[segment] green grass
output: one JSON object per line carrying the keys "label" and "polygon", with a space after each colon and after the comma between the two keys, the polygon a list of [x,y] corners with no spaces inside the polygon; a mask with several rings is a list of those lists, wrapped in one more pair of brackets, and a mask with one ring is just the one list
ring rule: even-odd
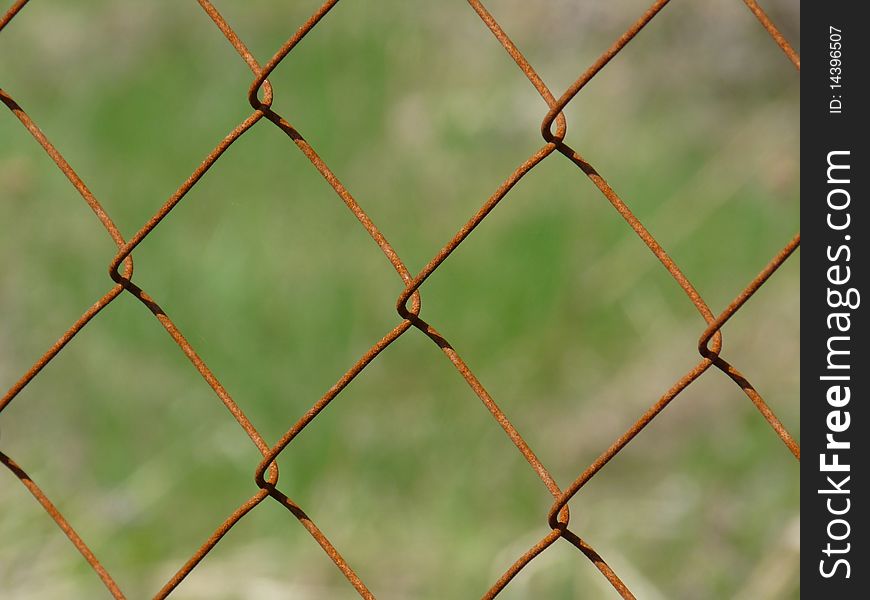
{"label": "green grass", "polygon": [[[423,315],[447,337],[564,487],[694,363],[703,320],[670,276],[580,171],[556,154],[530,173],[423,287]],[[286,136],[264,121],[242,137],[135,252],[135,280],[160,303],[269,442],[276,440],[378,339],[400,320],[393,307],[403,284],[352,214]],[[670,5],[567,109],[568,141],[593,163],[677,261],[715,311],[721,310],[798,229],[798,76],[741,2]],[[510,173],[542,144],[538,127],[547,107],[465,3],[393,2],[374,8],[366,3],[340,3],[274,73],[275,107],[302,132],[382,230],[413,273],[421,269]],[[373,362],[281,456],[281,488],[306,509],[379,598],[463,598],[481,595],[519,555],[545,534],[550,495],[443,354],[418,331],[410,331]],[[253,494],[258,452],[152,315],[130,295],[123,295],[89,325],[0,416],[1,447],[31,473],[133,599],[153,593],[236,506]],[[220,139],[246,115],[250,72],[195,3],[94,2],[32,2],[0,36],[0,86],[18,100],[84,179],[128,238],[148,219]],[[593,544],[641,598],[797,597],[797,463],[728,378],[713,371],[689,389],[572,501],[572,528]],[[116,248],[80,197],[11,113],[0,116],[0,376],[7,387],[112,283],[105,272]],[[268,501],[244,519],[178,590],[179,598],[353,598],[354,591],[290,514]],[[798,261],[796,255],[725,328],[725,356],[746,374],[793,433],[798,436]],[[0,589],[4,597],[101,597],[100,583],[37,503],[10,474],[0,476]],[[582,8],[562,1],[540,14],[514,0],[491,9],[557,94],[642,11],[645,2],[624,0]],[[612,597],[614,593],[586,558],[559,542],[510,585],[505,598]],[[315,3],[261,2],[219,7],[262,62],[314,10]],[[770,13],[795,40],[798,18],[791,3],[771,2]],[[763,580],[772,565],[782,581]]]}

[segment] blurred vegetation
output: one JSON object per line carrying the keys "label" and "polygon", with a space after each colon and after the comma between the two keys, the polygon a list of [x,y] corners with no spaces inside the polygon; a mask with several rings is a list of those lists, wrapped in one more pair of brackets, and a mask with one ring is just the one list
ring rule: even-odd
{"label": "blurred vegetation", "polygon": [[[449,339],[562,485],[571,481],[699,358],[694,347],[705,323],[660,264],[580,171],[556,154],[530,173],[423,287],[423,315]],[[288,138],[264,121],[242,137],[135,253],[135,280],[160,303],[269,442],[275,440],[398,320],[393,306],[403,284],[354,217]],[[596,166],[675,259],[717,313],[793,235],[798,225],[798,75],[742,3],[734,0],[669,5],[567,108],[568,142]],[[275,108],[301,131],[383,231],[413,273],[421,268],[515,168],[539,147],[545,104],[465,2],[341,2],[274,73]],[[479,401],[432,342],[411,330],[386,351],[281,455],[281,487],[309,513],[379,598],[461,598],[478,596],[545,531],[550,495]],[[2,445],[52,498],[132,599],[152,594],[252,491],[258,452],[152,315],[125,294],[103,312],[26,388],[1,417]],[[0,36],[0,84],[34,119],[88,184],[127,238],[137,231],[221,138],[248,114],[249,70],[195,2],[32,1]],[[598,550],[640,598],[798,598],[798,467],[738,387],[714,370],[690,387],[572,501],[572,527]],[[105,271],[116,249],[84,202],[12,114],[0,116],[0,378],[8,388],[111,283]],[[353,598],[355,592],[289,512],[267,501],[239,523],[177,591],[178,598]],[[557,95],[646,8],[646,0],[552,1],[544,10],[521,0],[501,0],[489,8]],[[71,543],[9,473],[0,475],[0,594],[5,598],[97,598],[106,594]],[[798,435],[798,256],[793,257],[725,329],[725,356],[746,373],[794,435]],[[615,595],[588,560],[559,542],[517,576],[504,598],[601,598]],[[260,0],[216,5],[263,62],[319,3]],[[798,41],[798,2],[771,0],[763,4],[789,39]]]}

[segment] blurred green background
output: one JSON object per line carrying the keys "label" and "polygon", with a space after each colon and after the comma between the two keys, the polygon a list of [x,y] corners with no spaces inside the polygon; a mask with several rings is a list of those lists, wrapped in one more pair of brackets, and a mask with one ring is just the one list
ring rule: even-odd
{"label": "blurred green background", "polygon": [[[698,360],[696,342],[705,324],[678,286],[584,175],[556,154],[530,173],[423,287],[423,316],[445,334],[564,487]],[[265,120],[237,142],[136,252],[135,280],[159,302],[266,438],[273,442],[398,320],[394,307],[402,283],[351,213],[288,138]],[[798,230],[799,75],[740,0],[673,2],[567,107],[568,141],[598,168],[685,271],[715,312],[720,311]],[[414,273],[422,267],[515,168],[542,144],[538,128],[547,106],[465,1],[342,1],[272,75],[276,109],[300,130],[367,211]],[[550,495],[470,389],[431,341],[413,329],[382,354],[281,456],[281,488],[306,510],[379,598],[478,598],[520,554],[545,534]],[[234,509],[256,489],[251,476],[260,454],[146,307],[125,293],[88,326],[0,416],[0,442],[55,502],[132,599],[152,595]],[[225,134],[246,116],[250,71],[194,1],[33,0],[0,36],[0,84],[34,119],[87,183],[127,238],[137,231]],[[573,499],[571,527],[597,549],[640,598],[798,598],[798,465],[740,390],[715,369],[692,386]],[[116,248],[86,205],[12,113],[0,113],[0,387],[8,388],[111,283],[105,270]],[[355,592],[292,515],[269,500],[241,521],[177,590],[177,598],[354,598]],[[498,0],[489,8],[557,95],[647,7],[647,0],[525,2]],[[0,596],[7,598],[98,598],[108,595],[74,548],[15,477],[0,472]],[[724,356],[744,371],[794,435],[798,436],[798,256],[794,256],[726,328]],[[617,595],[586,558],[560,541],[515,578],[504,598],[609,598]],[[313,12],[319,2],[217,2],[217,6],[262,62]],[[797,48],[800,9],[796,0],[768,0],[762,4]]]}

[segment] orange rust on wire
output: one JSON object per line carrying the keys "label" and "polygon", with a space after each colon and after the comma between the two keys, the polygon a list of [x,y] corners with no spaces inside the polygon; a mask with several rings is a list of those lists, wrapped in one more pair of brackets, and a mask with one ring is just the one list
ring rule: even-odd
{"label": "orange rust on wire", "polygon": [[[525,566],[561,538],[579,550],[597,568],[623,598],[635,598],[617,574],[592,547],[569,528],[568,503],[578,491],[655,418],[678,395],[713,365],[730,377],[749,398],[798,460],[799,447],[749,381],[722,357],[722,327],[795,251],[801,238],[795,236],[717,318],[696,289],[625,202],[586,159],[564,142],[568,124],[562,110],[667,4],[669,0],[656,0],[558,99],[480,0],[467,1],[544,100],[548,109],[540,127],[545,144],[512,172],[488,199],[415,277],[345,186],[292,124],[272,109],[273,91],[267,78],[315,26],[338,4],[338,0],[327,0],[287,40],[262,67],[210,0],[197,0],[201,7],[251,70],[254,78],[246,94],[254,112],[235,127],[215,148],[149,220],[126,242],[101,206],[69,164],[25,112],[6,92],[0,90],[0,99],[36,139],[92,209],[119,248],[108,269],[115,284],[47,350],[0,400],[0,411],[107,305],[127,290],[152,313],[220,399],[263,456],[255,471],[256,492],[227,517],[154,597],[162,599],[170,595],[237,522],[269,497],[285,507],[304,527],[363,598],[375,597],[311,518],[278,488],[277,460],[293,439],[317,417],[366,366],[376,359],[383,350],[413,327],[435,342],[531,466],[554,499],[548,514],[549,532],[510,566],[482,597],[495,598]],[[455,349],[435,328],[420,317],[421,303],[419,288],[483,221],[525,175],[554,153],[562,154],[585,174],[676,281],[707,325],[698,343],[701,361],[669,388],[643,415],[563,491],[542,462]],[[156,301],[132,281],[132,252],[167,216],[234,142],[264,118],[285,133],[330,185],[388,259],[405,286],[395,305],[402,321],[383,336],[272,446],[267,444],[239,406]],[[7,455],[0,452],[0,460],[28,489],[62,529],[116,598],[124,597],[108,573],[50,500]],[[742,0],[799,70],[800,57],[754,0]],[[11,22],[29,0],[17,0],[0,19],[0,32]]]}
{"label": "orange rust on wire", "polygon": [[29,1],[30,0],[17,0],[0,18],[0,33],[10,21],[14,18]]}
{"label": "orange rust on wire", "polygon": [[548,141],[562,141],[551,133],[550,129],[555,118],[586,84],[599,72],[649,23],[670,0],[658,0],[634,23],[575,81],[562,95],[546,115],[541,126],[542,135]]}
{"label": "orange rust on wire", "polygon": [[[66,160],[31,118],[7,92],[0,88],[0,100],[16,117],[19,121],[31,134],[63,173],[93,211],[113,240],[120,247],[124,245],[124,240],[117,228],[100,203]],[[123,289],[120,285],[116,285],[87,310],[33,365],[0,399],[0,412],[4,409],[20,392],[66,345],[86,324],[121,293]],[[131,277],[133,269],[132,259],[125,261],[125,274]],[[9,11],[13,15],[23,7],[26,2],[19,2]],[[8,12],[5,18],[0,21],[0,29],[12,19]]]}
{"label": "orange rust on wire", "polygon": [[704,356],[712,360],[716,366],[732,379],[746,394],[796,458],[800,460],[800,449],[799,445],[754,388],[737,369],[720,357],[718,351],[711,350],[708,346],[711,337],[728,321],[789,257],[800,245],[800,235],[796,234],[745,289],[741,292],[705,331],[700,338],[698,346],[699,352]]}
{"label": "orange rust on wire", "polygon": [[255,79],[249,88],[248,97],[249,102],[254,109],[262,108],[262,104],[257,100],[257,94],[260,88],[264,83],[266,79],[277,66],[313,27],[317,25],[324,16],[337,4],[339,0],[327,0],[315,12],[281,47],[272,57],[265,66],[259,73],[255,73]]}
{"label": "orange rust on wire", "polygon": [[[549,108],[553,108],[557,102],[552,93],[526,58],[486,8],[480,0],[467,0],[471,6],[505,49],[509,55],[523,72],[547,104]],[[564,115],[560,111],[557,118],[557,131],[554,137],[559,140],[563,140],[567,130],[567,123]]]}
{"label": "orange rust on wire", "polygon": [[800,58],[798,54],[787,40],[755,0],[743,0],[759,21],[797,69],[800,70]]}
{"label": "orange rust on wire", "polygon": [[62,514],[39,487],[19,465],[2,451],[0,451],[0,462],[15,475],[47,512],[91,566],[114,597],[123,600],[124,596],[108,572]]}
{"label": "orange rust on wire", "polygon": [[234,511],[200,547],[194,554],[161,589],[153,598],[162,599],[168,597],[183,580],[202,560],[211,550],[237,522],[266,498],[269,493],[265,490],[260,490]]}
{"label": "orange rust on wire", "polygon": [[[681,392],[719,359],[718,351],[711,357],[706,356],[703,360],[685,375],[654,404],[647,412],[592,463],[565,491],[564,495],[551,508],[549,516],[551,523],[562,508],[578,490],[620,451],[656,416]],[[732,304],[742,306],[783,263],[797,246],[796,240],[792,240],[750,284],[741,292]],[[799,452],[792,449],[796,444],[786,431],[785,438],[773,423],[771,424],[792,452],[799,458]],[[756,392],[758,406],[766,417],[774,414]],[[730,307],[713,324],[721,327],[735,310]],[[701,336],[705,343],[704,348],[712,335],[708,330]]]}
{"label": "orange rust on wire", "polygon": [[719,330],[758,290],[800,245],[800,234],[796,234],[786,245],[765,267],[759,274],[728,306],[703,333],[698,344],[699,354],[712,359],[719,353],[711,350],[708,345],[715,332]]}

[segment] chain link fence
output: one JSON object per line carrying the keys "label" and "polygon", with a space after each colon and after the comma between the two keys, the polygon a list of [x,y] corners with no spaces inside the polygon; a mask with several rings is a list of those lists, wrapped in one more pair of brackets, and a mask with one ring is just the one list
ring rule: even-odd
{"label": "chain link fence", "polygon": [[[222,402],[263,457],[253,472],[257,490],[229,516],[156,594],[154,598],[167,598],[237,523],[263,502],[272,501],[289,510],[363,598],[375,598],[368,586],[303,509],[279,488],[278,458],[307,426],[385,349],[412,329],[428,337],[455,367],[536,474],[554,500],[546,516],[546,534],[512,563],[482,597],[495,598],[522,569],[561,538],[585,555],[623,598],[635,598],[627,585],[592,546],[570,527],[569,501],[679,395],[712,368],[722,371],[738,386],[797,460],[800,447],[746,377],[723,356],[722,328],[799,247],[799,234],[791,239],[721,313],[714,312],[662,246],[597,170],[566,141],[568,123],[562,111],[605,66],[670,3],[666,0],[657,0],[558,97],[553,93],[481,0],[468,0],[472,8],[549,107],[540,126],[544,144],[513,171],[475,213],[418,274],[411,272],[366,212],[300,132],[272,108],[274,90],[267,79],[311,30],[319,25],[339,0],[328,0],[262,65],[252,54],[243,40],[209,0],[198,0],[201,7],[252,72],[253,81],[246,93],[253,111],[221,141],[167,201],[133,236],[126,240],[90,189],[28,114],[6,90],[0,89],[0,99],[56,164],[92,210],[118,249],[108,269],[113,285],[60,337],[2,397],[0,411],[4,410],[61,350],[107,306],[125,293],[137,298],[157,319]],[[422,318],[422,285],[469,236],[522,178],[544,161],[559,154],[585,174],[671,276],[707,324],[698,341],[699,361],[670,387],[641,416],[570,483],[560,485],[452,345],[436,328]],[[157,301],[134,282],[133,251],[156,229],[230,146],[260,123],[269,123],[288,136],[331,187],[383,253],[405,286],[395,305],[401,321],[379,338],[275,444],[267,442]],[[123,592],[86,543],[26,471],[2,451],[0,461],[25,486],[76,547],[115,598],[124,598]],[[755,0],[743,1],[795,68],[800,69],[800,58]],[[17,0],[0,19],[0,31],[10,25],[29,0]]]}

